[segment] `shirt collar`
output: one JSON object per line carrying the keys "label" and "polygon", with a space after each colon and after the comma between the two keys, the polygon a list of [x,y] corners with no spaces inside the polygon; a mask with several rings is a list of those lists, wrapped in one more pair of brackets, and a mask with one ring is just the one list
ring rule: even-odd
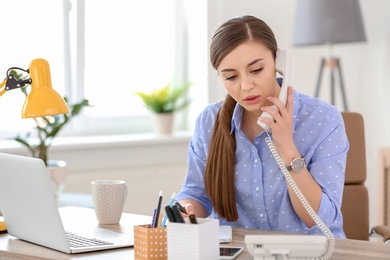
{"label": "shirt collar", "polygon": [[240,129],[242,124],[242,117],[243,107],[237,103],[236,104],[236,105],[233,112],[231,124],[231,129],[230,134],[232,134],[235,130],[236,128]]}

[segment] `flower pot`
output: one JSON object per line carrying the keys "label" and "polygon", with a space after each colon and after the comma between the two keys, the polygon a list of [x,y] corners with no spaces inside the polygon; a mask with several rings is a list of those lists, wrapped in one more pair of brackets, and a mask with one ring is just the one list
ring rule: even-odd
{"label": "flower pot", "polygon": [[66,162],[61,160],[48,160],[47,166],[48,174],[55,196],[55,197],[57,201],[63,189],[65,180],[66,178]]}
{"label": "flower pot", "polygon": [[165,134],[165,135],[173,133],[172,132],[173,128],[174,114],[172,113],[156,113],[153,115],[154,119],[154,132],[157,134]]}

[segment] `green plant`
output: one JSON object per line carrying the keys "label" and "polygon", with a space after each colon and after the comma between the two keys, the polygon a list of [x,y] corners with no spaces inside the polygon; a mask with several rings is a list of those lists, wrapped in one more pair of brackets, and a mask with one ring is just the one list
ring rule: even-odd
{"label": "green plant", "polygon": [[147,109],[148,109],[156,113],[171,113],[183,108],[187,106],[190,102],[190,100],[185,98],[181,99],[188,90],[191,84],[187,83],[178,87],[174,87],[170,84],[169,84],[162,88],[154,90],[150,93],[141,92],[137,91],[135,94],[140,97]]}
{"label": "green plant", "polygon": [[[35,124],[34,131],[29,132],[23,136],[19,135],[13,138],[13,139],[21,144],[28,149],[32,157],[41,158],[47,166],[48,158],[48,150],[51,145],[53,140],[63,128],[66,125],[70,122],[72,118],[76,116],[81,112],[84,107],[89,106],[89,102],[87,99],[83,99],[83,100],[77,103],[69,105],[70,112],[67,114],[61,114],[50,116],[45,116],[33,118]],[[24,76],[13,71],[12,72],[14,76],[19,78]],[[23,93],[27,96],[28,92],[27,87],[21,89]],[[30,135],[35,131],[37,138],[34,138]],[[64,97],[66,103],[68,98]]]}
{"label": "green plant", "polygon": [[[63,128],[74,116],[78,115],[85,106],[89,106],[89,101],[86,99],[84,99],[80,102],[69,106],[70,112],[69,114],[62,114],[51,116],[46,116],[33,118],[35,125],[34,129],[36,133],[38,141],[36,138],[31,138],[32,132],[29,132],[23,136],[19,135],[13,139],[20,143],[27,148],[30,153],[32,157],[41,158],[47,166],[48,156],[48,150],[51,145],[53,140]],[[68,100],[64,97],[65,101]]]}

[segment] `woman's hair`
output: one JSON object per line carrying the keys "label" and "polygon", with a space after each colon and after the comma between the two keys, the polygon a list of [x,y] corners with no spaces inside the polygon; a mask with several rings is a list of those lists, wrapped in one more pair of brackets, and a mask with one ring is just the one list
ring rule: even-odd
{"label": "woman's hair", "polygon": [[[209,151],[206,163],[204,182],[206,191],[210,198],[214,208],[217,214],[229,221],[237,221],[239,217],[237,211],[235,193],[235,164],[236,158],[235,154],[236,150],[235,134],[231,132],[231,121],[236,102],[228,93],[216,117],[211,140],[209,147]],[[248,41],[258,41],[265,45],[273,54],[275,59],[277,48],[277,43],[274,35],[271,29],[264,21],[252,16],[241,16],[232,18],[223,23],[216,31],[212,39],[210,47],[210,59],[213,67],[217,69],[223,59],[234,49],[241,44]]]}

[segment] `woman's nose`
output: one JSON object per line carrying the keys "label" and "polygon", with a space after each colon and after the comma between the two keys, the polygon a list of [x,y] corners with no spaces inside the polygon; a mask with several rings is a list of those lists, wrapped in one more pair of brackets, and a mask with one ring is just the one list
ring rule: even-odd
{"label": "woman's nose", "polygon": [[254,88],[254,83],[251,79],[250,77],[246,76],[242,76],[241,87],[242,90],[247,91],[253,88]]}

